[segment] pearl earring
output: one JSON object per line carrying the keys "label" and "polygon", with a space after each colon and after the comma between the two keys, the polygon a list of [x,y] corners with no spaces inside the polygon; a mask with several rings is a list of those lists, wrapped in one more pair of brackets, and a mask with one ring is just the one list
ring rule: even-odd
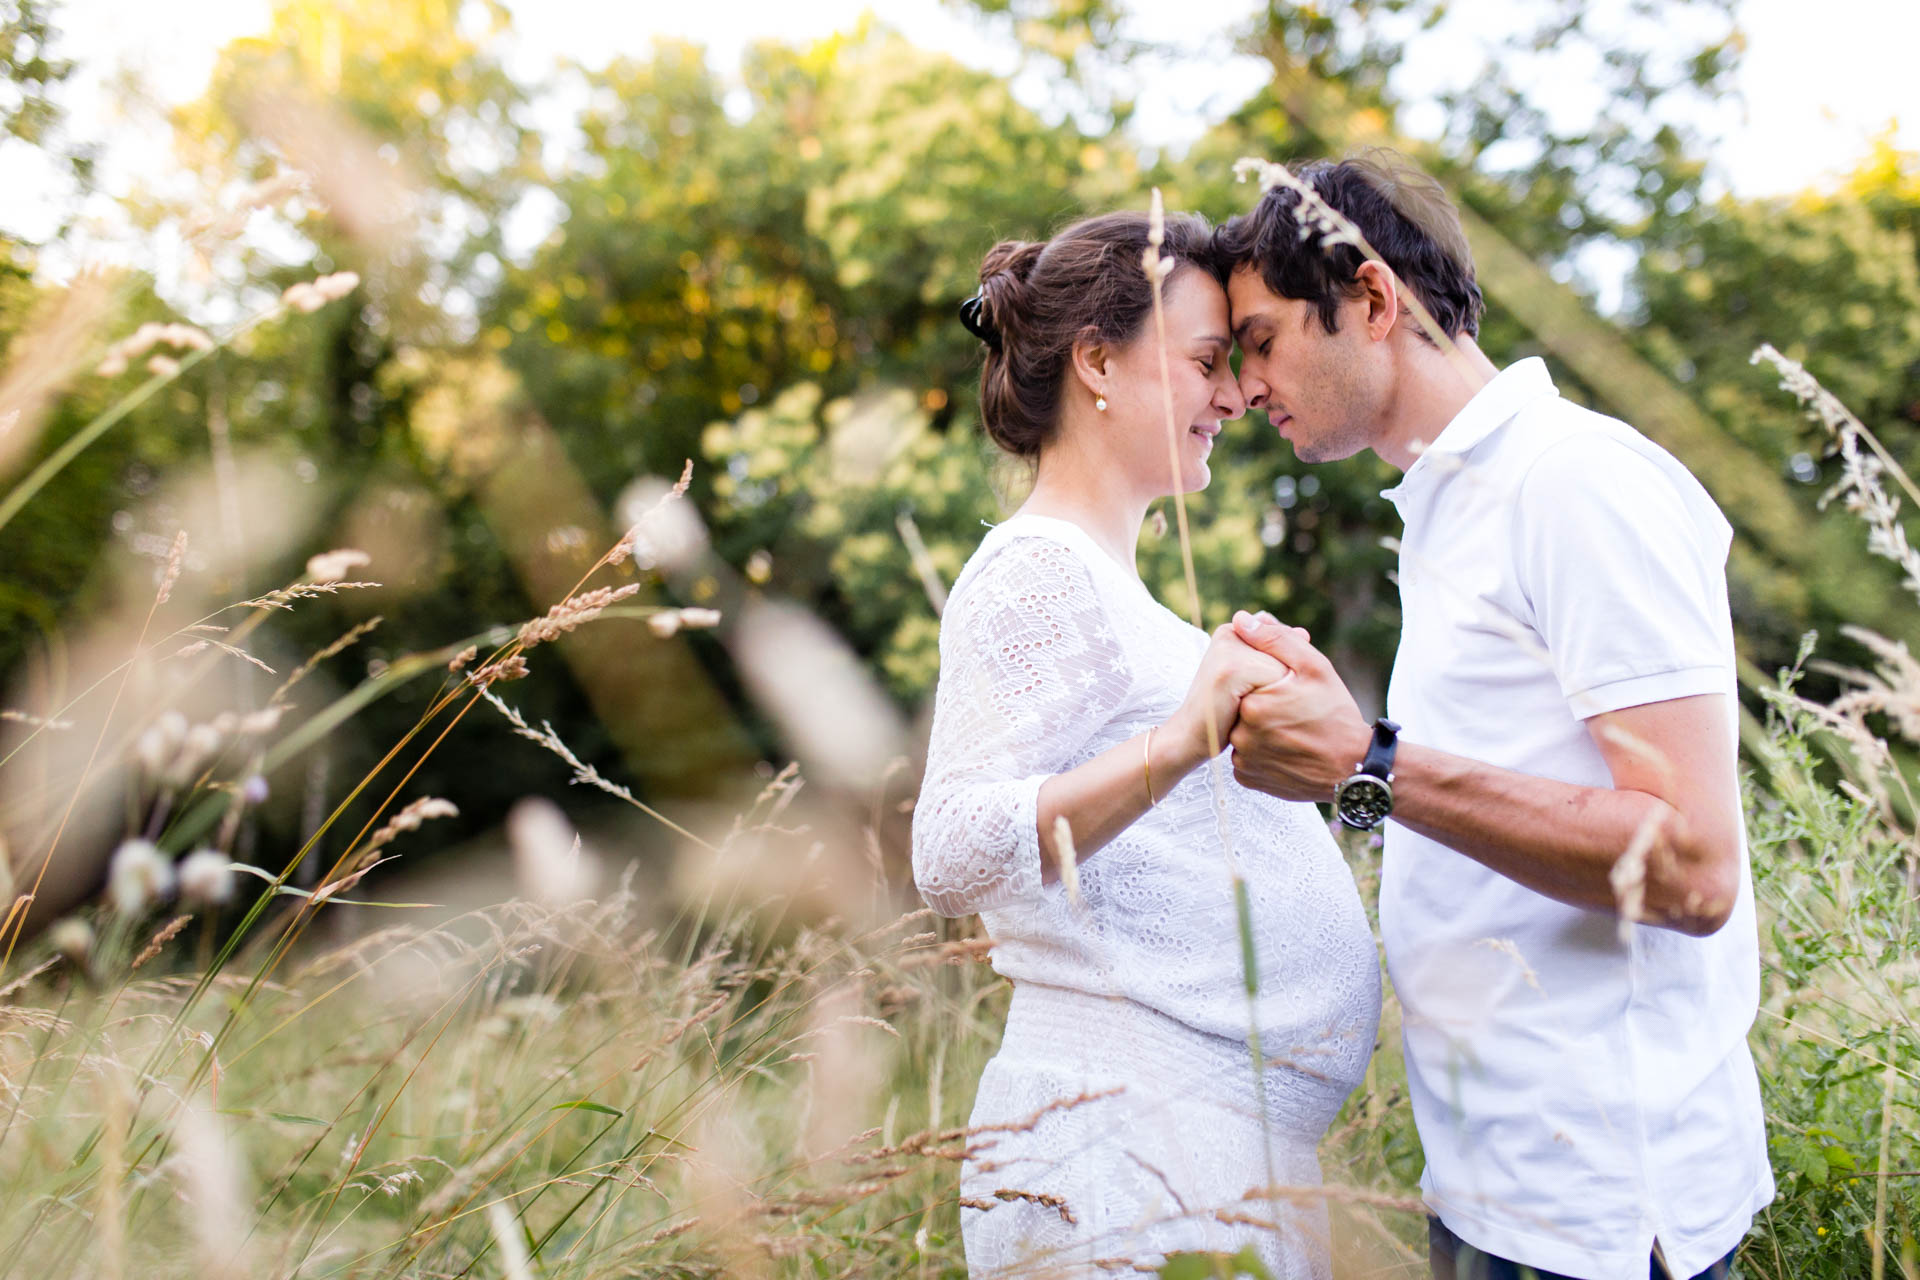
{"label": "pearl earring", "polygon": [[1095,406],[1098,411],[1104,412],[1107,408],[1107,401],[1103,396],[1096,398]]}

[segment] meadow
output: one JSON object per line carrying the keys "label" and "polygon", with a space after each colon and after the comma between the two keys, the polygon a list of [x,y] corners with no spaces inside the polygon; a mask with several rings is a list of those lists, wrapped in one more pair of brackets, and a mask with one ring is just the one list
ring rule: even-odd
{"label": "meadow", "polygon": [[[1215,215],[1244,205],[1225,158],[1253,148],[1308,155],[1393,138],[1378,74],[1395,49],[1328,37],[1369,5],[1273,6],[1264,21],[1277,79],[1175,165],[1126,144],[1116,106],[1104,132],[1027,111],[999,81],[868,26],[810,49],[760,48],[744,64],[745,117],[696,51],[670,43],[587,76],[581,154],[547,171],[519,114],[529,101],[455,4],[285,2],[269,35],[224,50],[205,97],[175,114],[177,144],[208,182],[185,207],[134,210],[144,266],[172,252],[223,325],[184,324],[149,276],[0,274],[0,668],[0,1277],[961,1277],[959,1163],[997,1140],[966,1121],[1009,996],[978,922],[935,919],[915,894],[904,850],[944,587],[1007,492],[982,460],[967,402],[978,356],[951,316],[993,227],[1040,235],[1074,210],[1134,203],[1163,180]],[[1628,404],[1722,499],[1740,534],[1731,573],[1744,653],[1743,777],[1761,934],[1762,1004],[1752,1031],[1779,1194],[1740,1249],[1749,1280],[1920,1280],[1920,658],[1920,561],[1901,519],[1920,494],[1901,461],[1920,301],[1912,159],[1877,151],[1842,197],[1706,208],[1693,159],[1609,118],[1543,144],[1537,172],[1499,175],[1428,153],[1464,202],[1491,305],[1484,345],[1500,359],[1544,351],[1591,402]],[[1309,474],[1252,434],[1221,444],[1222,491],[1142,543],[1142,572],[1171,606],[1207,624],[1256,599],[1329,636],[1342,669],[1379,674],[1394,633],[1377,477],[1359,463]],[[1341,1280],[1425,1276],[1420,1170],[1390,988],[1375,1059],[1320,1151],[1326,1197]],[[1550,272],[1591,233],[1638,246],[1638,322],[1600,320]],[[1654,201],[1638,223],[1566,174],[1597,142]],[[567,215],[516,262],[498,232],[529,187]],[[1378,843],[1342,837],[1365,903],[1377,899]],[[1780,342],[1871,416],[1862,420],[1766,340]],[[1686,63],[1706,92],[1725,74],[1716,45]],[[1228,1259],[1179,1258],[1160,1275],[1228,1274]],[[1634,93],[1666,91],[1627,56]],[[1818,513],[1788,482],[1825,486]]]}
{"label": "meadow", "polygon": [[[286,692],[332,655],[316,652],[264,699],[195,721],[179,709],[247,653],[248,636],[316,598],[355,588],[364,553],[328,552],[281,589],[180,622],[166,608],[189,558],[184,534],[170,548],[151,607],[119,663],[60,707],[8,710],[15,733],[0,767],[34,775],[44,812],[62,815],[38,844],[12,849],[0,1063],[0,1274],[140,1276],[959,1276],[957,1162],[995,1136],[964,1126],[974,1080],[995,1046],[1006,995],[975,922],[941,922],[917,906],[904,867],[880,854],[878,804],[861,847],[829,847],[793,807],[809,781],[795,765],[777,772],[716,841],[688,832],[673,872],[596,857],[550,802],[526,800],[509,821],[513,876],[462,885],[466,910],[389,899],[401,882],[374,872],[452,804],[407,794],[401,747],[445,742],[467,712],[503,716],[525,749],[552,752],[584,783],[664,819],[511,705],[516,682],[549,644],[611,616],[641,617],[658,634],[722,625],[716,610],[631,604],[637,586],[604,583],[687,515],[683,474],[545,615],[400,660],[296,724]],[[1798,665],[1752,681],[1763,714],[1747,725],[1747,797],[1765,965],[1764,1003],[1753,1031],[1781,1192],[1741,1251],[1745,1274],[1771,1278],[1916,1276],[1920,967],[1916,856],[1904,750],[1878,737],[1920,722],[1920,667],[1902,642],[1859,634],[1883,660],[1876,671],[1833,669],[1845,692],[1824,704],[1796,690],[1819,646],[1808,636]],[[294,883],[305,848],[262,849],[237,862],[233,835],[277,760],[340,728],[374,688],[404,679],[437,684],[413,731],[353,788],[319,830],[368,790],[386,797],[308,889]],[[1322,1148],[1341,1276],[1422,1275],[1417,1143],[1402,1093],[1391,998],[1376,1062]],[[1920,583],[1888,487],[1911,488],[1872,435],[1799,367],[1762,351],[1830,433],[1847,469],[1836,497],[1861,520],[1870,545]],[[110,769],[130,821],[95,900],[26,928],[78,795]],[[184,330],[134,334],[106,351],[105,372],[147,356],[146,396],[181,374],[183,362],[145,350],[161,342],[201,355],[216,341]],[[358,284],[336,276],[286,290],[284,311],[318,310]],[[1369,903],[1378,874],[1375,843],[1353,838],[1346,851]],[[1179,1258],[1163,1275],[1211,1274],[1224,1262]],[[56,754],[47,743],[79,732],[92,741]]]}

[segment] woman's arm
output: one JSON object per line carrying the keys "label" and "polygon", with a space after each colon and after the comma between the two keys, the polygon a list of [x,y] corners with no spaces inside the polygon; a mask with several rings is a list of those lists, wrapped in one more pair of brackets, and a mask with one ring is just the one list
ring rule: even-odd
{"label": "woman's arm", "polygon": [[[1035,898],[1060,870],[1053,847],[1055,818],[1065,816],[1082,857],[1107,843],[1148,808],[1143,736],[1070,769],[1066,768],[1133,697],[1133,674],[1086,564],[1069,548],[1045,538],[1017,537],[982,564],[950,606],[942,624],[942,663],[925,775],[914,814],[913,857],[916,885],[937,913],[958,917]],[[1153,734],[1153,786],[1156,799],[1207,756],[1206,715],[1218,719],[1216,741],[1224,746],[1240,690],[1273,678],[1280,668],[1249,648],[1216,642],[1201,665],[1203,674],[1179,712]]]}
{"label": "woman's arm", "polygon": [[1042,882],[1051,884],[1060,878],[1061,851],[1056,846],[1056,820],[1065,817],[1078,859],[1084,859],[1101,849],[1168,794],[1175,784],[1227,746],[1244,693],[1286,675],[1282,665],[1238,642],[1228,625],[1217,630],[1185,701],[1172,717],[1149,733],[1143,733],[1042,784],[1037,803]]}

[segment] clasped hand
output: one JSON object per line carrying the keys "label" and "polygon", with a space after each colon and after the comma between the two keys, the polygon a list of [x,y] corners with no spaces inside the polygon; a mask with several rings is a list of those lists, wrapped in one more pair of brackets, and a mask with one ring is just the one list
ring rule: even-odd
{"label": "clasped hand", "polygon": [[1235,778],[1243,785],[1290,801],[1331,801],[1335,785],[1351,775],[1366,750],[1371,732],[1346,686],[1305,630],[1287,626],[1266,615],[1240,612],[1233,623],[1216,629],[1187,698],[1166,727],[1190,742],[1201,759],[1212,744],[1232,744]]}

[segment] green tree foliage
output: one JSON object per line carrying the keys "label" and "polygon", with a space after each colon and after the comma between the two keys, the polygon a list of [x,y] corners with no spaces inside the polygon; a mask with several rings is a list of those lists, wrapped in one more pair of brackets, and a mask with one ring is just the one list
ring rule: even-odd
{"label": "green tree foliage", "polygon": [[36,147],[57,159],[84,192],[93,180],[98,149],[63,135],[64,114],[56,92],[75,70],[73,61],[59,56],[58,0],[0,0],[0,73],[5,76],[0,95],[0,145],[22,145]]}
{"label": "green tree foliage", "polygon": [[[996,238],[1044,236],[1072,217],[1139,191],[1131,152],[1041,119],[1013,99],[1005,84],[870,25],[809,50],[761,46],[743,67],[751,108],[738,120],[722,109],[723,87],[697,49],[663,42],[646,61],[620,61],[587,78],[591,99],[577,171],[558,182],[567,217],[525,270],[510,274],[491,311],[484,340],[502,351],[548,419],[565,424],[570,453],[596,490],[610,495],[639,472],[673,473],[688,456],[705,460],[698,479],[721,550],[742,567],[756,551],[774,555],[781,589],[802,595],[879,662],[903,696],[931,686],[933,614],[902,547],[898,516],[913,512],[947,580],[999,511],[973,412],[979,345],[954,321],[955,307],[975,286],[979,257]],[[856,479],[828,458],[847,423],[901,430],[881,467]]]}
{"label": "green tree foliage", "polygon": [[[1652,238],[1633,278],[1637,326],[1643,347],[1741,446],[1777,466],[1801,493],[1810,538],[1836,563],[1861,536],[1850,522],[1818,522],[1813,504],[1835,476],[1803,417],[1748,358],[1759,343],[1770,342],[1799,361],[1886,437],[1910,470],[1920,442],[1920,361],[1920,159],[1884,144],[1833,192],[1747,202],[1722,200],[1674,220]],[[1869,590],[1887,576],[1810,578],[1777,570],[1743,575],[1751,596],[1740,603],[1747,642],[1759,652],[1790,653],[1796,637],[1810,622],[1826,631],[1869,612]]]}
{"label": "green tree foliage", "polygon": [[970,376],[975,344],[952,320],[952,307],[972,289],[979,256],[994,237],[1043,235],[1115,183],[1101,176],[1127,159],[1064,128],[1048,125],[1014,102],[1005,85],[871,27],[806,51],[763,46],[744,67],[751,108],[744,120],[731,120],[722,105],[723,87],[698,49],[666,42],[644,62],[619,61],[590,77],[583,155],[555,187],[567,209],[565,221],[524,270],[512,273],[495,300],[487,342],[502,349],[550,416],[579,432],[582,462],[611,484],[642,470],[671,471],[694,452],[705,424],[801,380],[840,394],[867,382],[896,381],[943,392],[943,405]]}
{"label": "green tree foliage", "polygon": [[[1273,4],[1255,14],[1247,39],[1276,77],[1178,159],[1146,158],[1124,132],[1132,46],[1113,7],[1080,3],[974,4],[1041,58],[1069,64],[1083,102],[1051,118],[1016,102],[1006,82],[911,45],[876,23],[806,48],[755,47],[734,81],[685,44],[562,77],[585,107],[553,173],[539,167],[531,95],[503,69],[504,13],[478,0],[336,5],[284,0],[268,33],[224,51],[206,97],[178,114],[185,158],[212,186],[262,178],[292,160],[286,135],[262,126],[257,103],[277,95],[322,102],[418,193],[420,218],[401,247],[369,240],[323,203],[297,208],[298,252],[242,244],[241,275],[270,289],[338,265],[360,268],[369,285],[349,309],[255,335],[240,361],[214,360],[70,475],[4,542],[46,572],[14,583],[0,660],[58,620],[145,478],[205,452],[216,408],[237,447],[275,442],[312,467],[332,494],[319,536],[336,543],[361,528],[370,492],[427,501],[437,513],[420,572],[379,633],[345,660],[376,660],[545,606],[523,597],[460,457],[461,427],[423,412],[420,401],[504,363],[604,510],[638,474],[675,475],[688,457],[718,551],[742,571],[772,557],[771,588],[798,596],[842,630],[908,702],[931,686],[935,614],[901,535],[908,516],[949,583],[982,531],[1019,500],[1026,477],[995,458],[977,429],[978,346],[953,319],[993,241],[1044,236],[1079,214],[1145,203],[1149,186],[1218,220],[1253,197],[1228,174],[1239,154],[1304,158],[1391,133],[1401,112],[1390,70],[1428,26],[1452,19],[1429,0],[1349,0],[1319,7]],[[1913,189],[1910,166],[1864,176],[1824,200],[1748,206],[1700,203],[1694,143],[1672,124],[1676,101],[1719,92],[1733,48],[1713,23],[1689,56],[1661,58],[1548,4],[1526,12],[1551,26],[1550,51],[1598,50],[1616,93],[1581,135],[1531,110],[1500,77],[1473,82],[1448,104],[1443,141],[1421,153],[1494,233],[1565,275],[1582,245],[1601,237],[1644,250],[1633,287],[1635,340],[1706,412],[1727,446],[1775,477],[1805,445],[1745,353],[1761,337],[1795,350],[1871,418],[1900,418],[1912,403]],[[1219,442],[1212,487],[1192,500],[1203,621],[1255,603],[1309,627],[1376,706],[1396,633],[1385,469],[1369,459],[1309,470],[1251,414]],[[1746,536],[1737,562],[1742,628],[1762,663],[1787,655],[1798,629],[1842,615],[1885,575],[1809,575]],[[556,198],[553,230],[522,265],[506,262],[502,226],[537,183]],[[1182,613],[1190,607],[1172,537],[1148,535],[1141,558],[1149,584]],[[1540,339],[1496,296],[1482,342],[1499,361],[1544,352]],[[1817,486],[1783,478],[1820,548],[1849,564],[1855,535],[1816,522]],[[606,741],[571,690],[535,706],[590,752]],[[316,646],[362,615],[311,610]],[[1600,399],[1562,364],[1568,394]],[[126,323],[162,313],[145,295]],[[1690,13],[1722,14],[1721,0],[1694,0]],[[874,455],[876,422],[899,434]],[[1599,403],[1634,421],[1635,403]]]}
{"label": "green tree foliage", "polygon": [[[360,159],[410,193],[404,224],[372,235],[330,187],[252,223],[280,222],[279,234],[238,238],[212,247],[211,279],[233,289],[244,312],[267,306],[284,285],[347,266],[359,269],[369,284],[344,305],[271,323],[206,361],[87,450],[0,534],[0,560],[11,566],[0,602],[0,669],[16,675],[29,652],[62,664],[62,632],[83,625],[128,554],[163,555],[175,520],[206,515],[154,506],[168,483],[207,467],[223,442],[241,457],[263,450],[318,502],[305,542],[210,588],[232,600],[295,578],[309,552],[374,539],[410,553],[379,571],[389,590],[323,600],[277,620],[273,629],[291,653],[310,653],[378,613],[382,626],[329,665],[350,680],[400,655],[545,609],[525,597],[462,479],[440,465],[413,430],[414,401],[473,322],[471,292],[486,288],[503,217],[532,175],[533,136],[517,122],[526,95],[495,62],[503,10],[458,0],[352,5],[286,0],[263,36],[237,41],[221,52],[206,96],[176,113],[180,158],[203,182],[192,205],[144,208],[143,217],[179,229],[225,206],[238,185],[294,169],[332,169],[335,182]],[[520,780],[500,791],[472,786],[470,762],[442,755],[416,776],[417,785],[460,798],[471,830],[495,824],[509,796],[557,782],[557,773],[535,754],[513,753]],[[23,468],[38,461],[141,377],[137,370],[121,379],[86,379],[50,421]],[[334,739],[333,751],[385,749],[410,725],[424,691],[408,685],[362,715],[363,734]],[[582,750],[604,750],[606,738],[583,713],[578,692],[559,680],[525,701],[530,713],[579,726]],[[145,321],[180,319],[139,280],[100,337],[111,339]],[[276,802],[264,816],[297,826],[304,765],[273,781]],[[23,279],[0,319],[9,330],[31,315],[34,291]],[[371,761],[333,760],[335,774]],[[288,119],[326,135],[289,133]]]}
{"label": "green tree foliage", "polygon": [[8,135],[29,143],[41,143],[62,115],[50,92],[71,74],[73,63],[52,55],[51,46],[57,34],[52,19],[54,6],[44,0],[9,0],[0,6],[0,56],[11,90],[0,104],[0,126]]}

